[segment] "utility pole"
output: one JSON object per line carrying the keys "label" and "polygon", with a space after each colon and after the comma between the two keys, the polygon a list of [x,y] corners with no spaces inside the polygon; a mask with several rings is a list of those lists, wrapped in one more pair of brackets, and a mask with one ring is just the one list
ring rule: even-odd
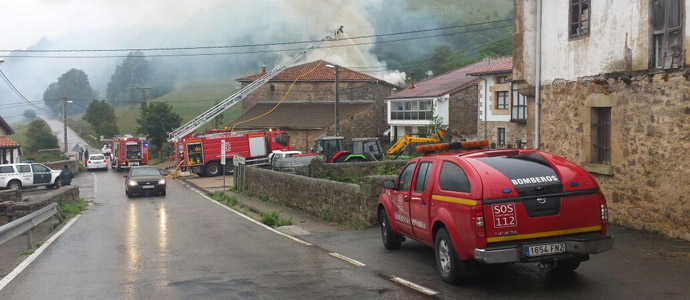
{"label": "utility pole", "polygon": [[334,68],[335,76],[335,135],[339,137],[339,83],[339,66],[335,64]]}
{"label": "utility pole", "polygon": [[64,146],[64,152],[68,154],[68,147],[67,128],[67,115],[66,104],[74,102],[65,97],[60,98],[63,102],[63,126]]}
{"label": "utility pole", "polygon": [[153,89],[149,87],[135,87],[133,88],[141,90],[142,96],[141,108],[145,108],[147,105],[146,101],[147,99],[147,90]]}

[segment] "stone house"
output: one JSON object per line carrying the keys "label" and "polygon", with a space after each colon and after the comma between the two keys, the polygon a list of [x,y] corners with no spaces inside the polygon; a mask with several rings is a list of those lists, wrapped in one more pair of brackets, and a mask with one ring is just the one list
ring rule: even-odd
{"label": "stone house", "polygon": [[468,75],[478,77],[478,136],[499,148],[514,147],[522,145],[526,139],[526,97],[520,94],[517,89],[517,84],[510,82],[513,66],[513,57],[504,57],[489,60],[488,66],[473,71]]}
{"label": "stone house", "polygon": [[[527,126],[528,146],[534,145],[580,164],[595,177],[608,200],[612,222],[690,240],[690,203],[688,195],[690,159],[690,65],[686,57],[690,48],[690,23],[687,18],[690,8],[685,0],[651,0],[640,1],[604,0],[599,1],[569,0],[540,1],[530,0],[516,0],[514,12],[514,60],[513,81],[517,83],[520,93],[527,96],[528,107]],[[541,16],[537,14],[540,5]]]}
{"label": "stone house", "polygon": [[9,124],[0,116],[0,164],[14,163],[18,163],[20,159],[21,152],[21,148],[20,144],[11,139],[6,135],[11,135],[15,133]]}
{"label": "stone house", "polygon": [[391,141],[397,140],[406,134],[423,136],[429,134],[428,126],[432,124],[432,117],[437,116],[441,121],[441,128],[447,130],[450,135],[451,139],[473,139],[477,137],[477,115],[478,105],[477,78],[467,75],[471,72],[489,65],[488,61],[480,61],[434,77],[418,83],[387,98],[388,113],[387,118]]}
{"label": "stone house", "polygon": [[[236,122],[240,122],[262,114],[280,103],[274,112],[258,120],[238,125],[237,129],[263,129],[271,127],[289,130],[295,150],[305,151],[311,148],[315,137],[334,134],[335,84],[335,72],[330,62],[319,60],[287,68],[241,101],[243,114]],[[340,135],[346,137],[346,141],[352,138],[379,136],[387,129],[384,98],[391,95],[393,89],[400,88],[395,85],[369,75],[340,66],[338,73],[338,87],[340,114]],[[237,79],[244,87],[267,72],[264,66],[261,73]],[[290,92],[286,94],[293,82],[295,83]]]}

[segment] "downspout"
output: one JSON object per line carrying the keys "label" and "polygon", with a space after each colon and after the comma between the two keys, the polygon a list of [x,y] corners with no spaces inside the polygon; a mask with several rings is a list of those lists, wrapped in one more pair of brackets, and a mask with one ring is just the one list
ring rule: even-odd
{"label": "downspout", "polygon": [[536,40],[536,58],[535,81],[535,120],[534,143],[534,149],[540,149],[540,111],[541,101],[540,97],[541,87],[541,30],[542,22],[541,18],[542,14],[542,0],[537,0],[537,9]]}
{"label": "downspout", "polygon": [[488,82],[484,76],[479,77],[484,81],[484,94],[483,92],[484,101],[483,99],[484,105],[484,139],[488,141],[488,131],[487,126],[488,112],[488,103],[487,99],[488,87]]}

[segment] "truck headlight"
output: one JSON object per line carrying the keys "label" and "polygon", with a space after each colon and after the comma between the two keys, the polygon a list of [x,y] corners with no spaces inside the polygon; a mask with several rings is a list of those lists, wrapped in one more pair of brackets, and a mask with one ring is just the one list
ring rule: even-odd
{"label": "truck headlight", "polygon": [[129,180],[128,183],[129,186],[136,186],[137,184],[137,182],[133,180]]}
{"label": "truck headlight", "polygon": [[160,179],[158,182],[159,185],[165,185],[166,183],[165,179]]}

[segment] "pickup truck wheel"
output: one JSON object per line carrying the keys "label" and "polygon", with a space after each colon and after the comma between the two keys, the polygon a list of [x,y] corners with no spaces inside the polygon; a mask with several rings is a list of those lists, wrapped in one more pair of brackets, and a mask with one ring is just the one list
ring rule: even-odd
{"label": "pickup truck wheel", "polygon": [[213,176],[217,176],[221,174],[221,170],[222,170],[220,166],[217,162],[212,162],[208,164],[205,169],[207,175],[213,177]]}
{"label": "pickup truck wheel", "polygon": [[401,235],[394,234],[390,226],[390,221],[386,213],[385,209],[382,209],[380,215],[379,220],[384,247],[389,250],[396,250],[400,248],[402,239]]}
{"label": "pickup truck wheel", "polygon": [[443,281],[453,284],[458,282],[461,276],[461,265],[454,248],[448,233],[447,233],[446,229],[442,228],[437,232],[435,240],[435,254],[437,266]]}
{"label": "pickup truck wheel", "polygon": [[7,188],[10,189],[14,190],[21,189],[22,185],[20,181],[18,180],[13,180],[8,183]]}
{"label": "pickup truck wheel", "polygon": [[57,179],[56,177],[54,184],[49,187],[56,189],[59,189],[61,185],[59,176]]}

